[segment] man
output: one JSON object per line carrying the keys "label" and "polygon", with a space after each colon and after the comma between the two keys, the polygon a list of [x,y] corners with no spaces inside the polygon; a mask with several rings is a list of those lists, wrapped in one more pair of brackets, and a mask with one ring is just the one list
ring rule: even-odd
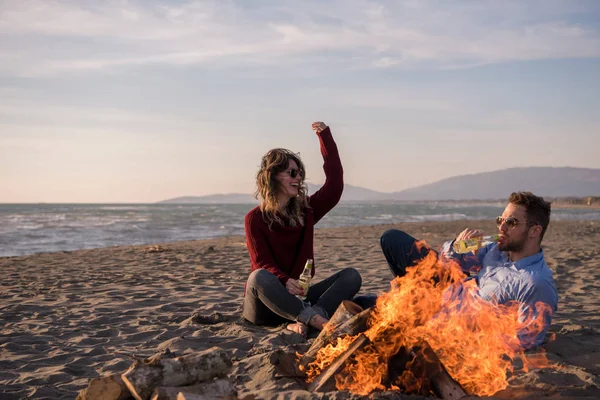
{"label": "man", "polygon": [[[444,262],[452,260],[459,264],[463,271],[468,275],[472,272],[477,275],[466,279],[475,279],[478,285],[480,295],[483,299],[501,304],[511,301],[519,302],[519,318],[521,323],[527,318],[543,318],[543,330],[529,333],[526,329],[518,333],[522,348],[530,348],[541,344],[550,325],[552,316],[557,308],[558,298],[551,272],[545,262],[541,242],[549,224],[551,204],[530,192],[517,192],[510,195],[509,202],[502,215],[496,219],[500,237],[499,241],[488,245],[478,250],[476,254],[456,254],[452,247],[454,240],[444,243],[441,250],[440,260]],[[389,230],[381,236],[381,246],[392,273],[396,276],[403,276],[406,272],[406,268],[416,264],[430,249],[414,246],[416,239],[399,230]],[[467,228],[457,236],[456,241],[482,236],[483,231]],[[538,302],[548,305],[545,311],[540,310]]]}

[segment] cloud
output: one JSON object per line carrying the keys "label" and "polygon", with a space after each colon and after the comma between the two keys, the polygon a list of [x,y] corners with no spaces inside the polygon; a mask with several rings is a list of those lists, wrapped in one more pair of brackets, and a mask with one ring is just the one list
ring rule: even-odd
{"label": "cloud", "polygon": [[268,0],[254,2],[219,0],[174,2],[158,1],[90,1],[14,0],[4,2],[0,7],[0,74],[7,76],[52,74],[145,65],[261,65],[302,64],[334,59],[337,66],[359,68],[460,68],[499,62],[553,58],[600,57],[600,34],[598,28],[581,23],[586,14],[599,12],[595,3],[563,1],[480,1],[476,2],[420,1],[379,2],[363,0],[306,1],[290,3]]}

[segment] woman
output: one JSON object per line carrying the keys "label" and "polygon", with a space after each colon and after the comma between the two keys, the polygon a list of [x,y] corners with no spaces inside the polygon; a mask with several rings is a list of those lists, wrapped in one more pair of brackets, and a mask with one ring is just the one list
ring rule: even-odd
{"label": "woman", "polygon": [[[287,325],[289,329],[306,337],[309,327],[320,330],[344,299],[352,299],[361,287],[361,276],[354,268],[347,268],[310,287],[305,302],[295,296],[303,294],[303,290],[297,282],[307,260],[314,259],[313,249],[314,225],[339,202],[343,189],[343,171],[337,148],[329,128],[322,122],[316,122],[311,125],[319,138],[326,179],[323,187],[311,196],[307,196],[304,165],[297,154],[285,149],[272,149],[264,156],[256,177],[257,187],[256,195],[261,204],[249,212],[245,218],[246,242],[251,261],[251,273],[247,282],[242,316],[254,324],[278,324],[283,318],[297,323]],[[312,270],[314,276],[317,262]]]}

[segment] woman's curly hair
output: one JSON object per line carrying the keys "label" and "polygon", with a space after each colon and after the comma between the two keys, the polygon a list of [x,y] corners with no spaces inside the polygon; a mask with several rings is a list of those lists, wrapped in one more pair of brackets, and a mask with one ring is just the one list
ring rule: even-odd
{"label": "woman's curly hair", "polygon": [[[305,170],[304,165],[297,154],[289,150],[280,148],[276,148],[271,150],[264,155],[262,159],[260,168],[256,176],[256,189],[255,196],[260,202],[260,208],[263,214],[263,217],[270,227],[276,222],[285,225],[291,226],[304,225],[304,210],[308,207],[307,194],[308,190],[305,181]],[[276,175],[287,170],[290,160],[296,161],[301,179],[298,189],[298,196],[291,199],[283,211],[279,211],[279,205],[277,195],[280,189],[280,184],[276,179]]]}

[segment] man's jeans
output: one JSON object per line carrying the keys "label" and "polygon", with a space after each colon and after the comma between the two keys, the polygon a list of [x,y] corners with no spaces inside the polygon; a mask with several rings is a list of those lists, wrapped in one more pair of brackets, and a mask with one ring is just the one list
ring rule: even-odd
{"label": "man's jeans", "polygon": [[243,308],[243,317],[252,323],[260,325],[281,323],[282,319],[293,320],[308,324],[311,318],[317,314],[329,319],[343,300],[351,300],[359,290],[362,282],[360,274],[354,268],[346,268],[333,275],[311,286],[308,291],[307,298],[304,302],[290,293],[276,276],[264,269],[259,269],[252,272],[248,278]]}
{"label": "man's jeans", "polygon": [[404,232],[396,229],[387,230],[381,237],[380,242],[381,247],[390,269],[394,277],[399,276],[404,276],[406,273],[406,268],[415,265],[429,253],[432,249],[425,247],[418,248],[415,245],[416,239]]}

